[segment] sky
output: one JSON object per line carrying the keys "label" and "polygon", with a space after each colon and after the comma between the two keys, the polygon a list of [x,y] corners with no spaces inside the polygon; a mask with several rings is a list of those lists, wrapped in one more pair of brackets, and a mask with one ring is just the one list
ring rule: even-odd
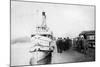
{"label": "sky", "polygon": [[94,6],[83,6],[78,5],[58,4],[41,3],[31,2],[25,2],[15,1],[11,1],[11,38],[13,39],[21,37],[26,37],[26,36],[30,37],[33,31],[37,25],[41,25],[42,21],[42,11],[45,11],[46,13],[46,21],[47,25],[53,33],[55,37],[61,36],[66,37],[68,36],[72,38],[75,37],[77,37],[79,33],[83,32],[81,31],[94,30]]}

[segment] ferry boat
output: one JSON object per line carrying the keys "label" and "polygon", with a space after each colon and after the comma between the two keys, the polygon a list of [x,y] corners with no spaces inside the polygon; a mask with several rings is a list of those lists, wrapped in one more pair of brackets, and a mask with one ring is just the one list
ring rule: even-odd
{"label": "ferry boat", "polygon": [[31,40],[33,45],[30,49],[30,54],[31,52],[32,56],[30,60],[30,65],[41,64],[50,64],[51,63],[52,53],[54,49],[53,42],[53,32],[51,31],[50,30],[47,26],[46,21],[46,13],[44,12],[42,12],[42,20],[43,18],[42,23],[40,26],[37,26],[35,31],[31,36]]}

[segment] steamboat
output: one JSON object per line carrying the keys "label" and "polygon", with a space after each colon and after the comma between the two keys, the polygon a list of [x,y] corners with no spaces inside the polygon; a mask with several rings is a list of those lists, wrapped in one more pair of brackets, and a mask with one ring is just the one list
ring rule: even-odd
{"label": "steamboat", "polygon": [[46,14],[43,10],[42,15],[42,24],[39,26],[37,26],[35,32],[31,34],[31,38],[32,44],[34,44],[30,49],[30,51],[29,51],[32,55],[32,56],[29,63],[31,64],[29,65],[42,64],[50,64],[52,59],[51,60],[52,56],[52,53],[54,49],[53,42],[53,33],[54,32],[50,31],[49,27],[47,27],[46,20]]}

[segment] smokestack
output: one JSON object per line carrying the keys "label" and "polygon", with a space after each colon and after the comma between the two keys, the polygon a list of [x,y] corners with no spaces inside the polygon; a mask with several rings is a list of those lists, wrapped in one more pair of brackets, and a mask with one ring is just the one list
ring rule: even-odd
{"label": "smokestack", "polygon": [[42,12],[42,14],[45,18],[46,17],[45,12]]}
{"label": "smokestack", "polygon": [[42,21],[43,19],[42,23],[42,27],[46,27],[47,26],[46,23],[46,16],[45,12],[42,12]]}

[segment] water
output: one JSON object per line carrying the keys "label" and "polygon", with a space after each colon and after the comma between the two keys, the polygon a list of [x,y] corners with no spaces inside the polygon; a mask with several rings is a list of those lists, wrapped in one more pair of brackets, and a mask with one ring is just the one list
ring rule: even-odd
{"label": "water", "polygon": [[30,43],[15,43],[17,44],[12,44],[11,47],[11,64],[12,66],[21,65],[29,65],[29,62],[32,55],[33,54],[29,53],[30,47],[32,47],[32,44]]}

